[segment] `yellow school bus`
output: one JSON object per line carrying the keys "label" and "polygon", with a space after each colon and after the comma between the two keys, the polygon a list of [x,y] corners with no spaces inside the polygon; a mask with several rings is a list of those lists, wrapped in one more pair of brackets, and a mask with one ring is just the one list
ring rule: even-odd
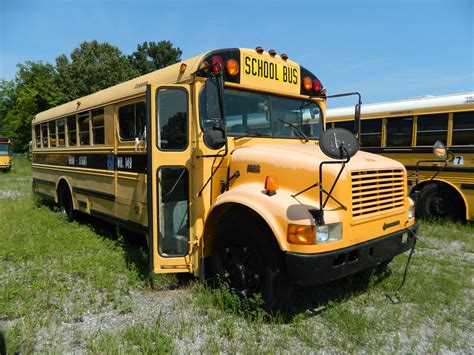
{"label": "yellow school bus", "polygon": [[215,50],[40,113],[33,119],[33,191],[40,196],[54,200],[68,217],[79,211],[148,235],[150,267],[154,273],[190,273],[204,280],[211,278],[226,282],[241,295],[261,293],[267,309],[282,305],[293,284],[311,285],[330,281],[390,260],[415,245],[414,204],[407,196],[406,171],[402,164],[384,157],[357,151],[357,142],[342,130],[323,131],[327,94],[316,76],[284,55],[258,47],[254,50],[239,48]]}
{"label": "yellow school bus", "polygon": [[[369,152],[381,154],[401,162],[409,172],[410,194],[415,197],[418,216],[428,219],[450,218],[456,220],[474,220],[474,92],[448,95],[421,97],[398,101],[364,105],[361,114],[361,139],[362,149]],[[329,109],[327,113],[328,126],[341,127],[353,130],[354,125],[352,108]],[[444,142],[450,149],[447,163],[433,159],[433,144],[437,141]]]}
{"label": "yellow school bus", "polygon": [[0,170],[2,170],[5,174],[5,172],[9,172],[11,169],[12,161],[11,142],[9,138],[5,137],[0,137]]}

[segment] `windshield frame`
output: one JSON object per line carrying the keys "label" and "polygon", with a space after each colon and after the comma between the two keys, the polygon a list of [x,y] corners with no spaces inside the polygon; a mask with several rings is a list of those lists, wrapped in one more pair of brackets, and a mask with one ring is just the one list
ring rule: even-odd
{"label": "windshield frame", "polygon": [[[232,87],[224,87],[224,101],[226,92],[232,91],[242,93],[252,94],[265,96],[267,101],[269,103],[275,99],[292,100],[296,102],[305,103],[305,108],[314,105],[314,108],[318,108],[319,122],[315,125],[318,130],[317,136],[307,132],[303,129],[305,125],[302,125],[297,122],[289,121],[289,122],[298,127],[307,135],[310,141],[318,141],[321,134],[324,130],[324,114],[320,104],[316,101],[306,97],[286,95],[279,93],[254,90],[232,86]],[[276,139],[292,139],[307,141],[302,136],[291,127],[287,126],[288,130],[291,135],[274,135],[273,125],[279,120],[282,125],[282,120],[277,117],[270,108],[269,122],[270,126],[269,131],[264,133],[260,136],[253,136],[254,133],[259,133],[258,131],[236,132],[229,131],[228,121],[228,117],[233,117],[226,114],[226,121],[227,125],[226,130],[229,137],[237,138],[247,136],[252,137]],[[198,97],[199,107],[199,125],[203,133],[209,126],[210,122],[205,115],[205,91],[203,87],[199,93]]]}

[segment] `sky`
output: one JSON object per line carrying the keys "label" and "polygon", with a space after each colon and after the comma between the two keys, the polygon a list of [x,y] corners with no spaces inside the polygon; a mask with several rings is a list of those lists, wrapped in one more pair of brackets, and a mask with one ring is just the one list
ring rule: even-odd
{"label": "sky", "polygon": [[[286,53],[289,57],[315,74],[331,94],[356,91],[361,93],[363,103],[397,100],[428,95],[441,95],[474,91],[474,49],[473,0],[336,0],[246,1],[242,0],[204,1],[177,0],[173,1],[119,0],[0,0],[0,79],[10,80],[15,77],[16,65],[28,60],[54,64],[57,56],[70,53],[84,41],[96,40],[116,45],[125,54],[130,54],[144,41],[168,40],[183,51],[182,60],[217,48],[240,47],[274,49],[279,53]],[[351,104],[356,98],[330,101],[328,105],[332,107]]]}

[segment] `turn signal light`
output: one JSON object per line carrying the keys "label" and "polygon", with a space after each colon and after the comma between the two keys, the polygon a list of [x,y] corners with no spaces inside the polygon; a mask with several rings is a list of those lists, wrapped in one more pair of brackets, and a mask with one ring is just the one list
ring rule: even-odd
{"label": "turn signal light", "polygon": [[292,244],[307,245],[315,245],[315,226],[309,225],[302,225],[288,224],[287,235],[287,241]]}
{"label": "turn signal light", "polygon": [[277,178],[273,176],[266,176],[265,181],[264,189],[266,190],[268,195],[272,195],[275,194],[279,187],[278,184]]}
{"label": "turn signal light", "polygon": [[239,72],[239,65],[236,59],[228,59],[226,63],[226,69],[227,73],[231,76],[236,76]]}
{"label": "turn signal light", "polygon": [[313,86],[313,82],[311,78],[309,77],[304,77],[303,80],[303,86],[305,90],[309,91],[311,90]]}
{"label": "turn signal light", "polygon": [[211,69],[213,72],[217,72],[221,70],[223,70],[225,65],[223,60],[222,57],[218,56],[215,56],[211,58],[211,64],[212,62]]}

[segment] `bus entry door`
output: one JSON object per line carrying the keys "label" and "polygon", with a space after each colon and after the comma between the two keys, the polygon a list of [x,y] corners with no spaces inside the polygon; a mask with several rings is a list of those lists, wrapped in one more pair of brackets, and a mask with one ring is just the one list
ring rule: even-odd
{"label": "bus entry door", "polygon": [[192,272],[192,256],[190,223],[193,212],[190,206],[192,166],[190,160],[191,155],[190,138],[190,92],[189,85],[147,85],[147,124],[146,129],[148,162],[147,177],[149,245],[151,269],[156,273],[181,272]]}

